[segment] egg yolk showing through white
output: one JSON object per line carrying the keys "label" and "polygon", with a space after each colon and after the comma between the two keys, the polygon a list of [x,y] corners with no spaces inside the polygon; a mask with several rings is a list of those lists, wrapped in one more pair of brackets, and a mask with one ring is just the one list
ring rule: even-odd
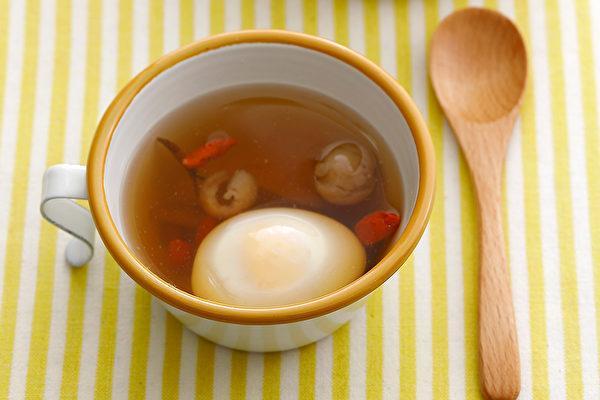
{"label": "egg yolk showing through white", "polygon": [[289,208],[271,208],[245,212],[223,222],[203,240],[196,254],[191,281],[194,294],[206,299],[237,306],[278,306],[310,300],[333,291],[346,285],[364,273],[366,258],[364,249],[353,232],[340,223],[324,215],[308,211]]}

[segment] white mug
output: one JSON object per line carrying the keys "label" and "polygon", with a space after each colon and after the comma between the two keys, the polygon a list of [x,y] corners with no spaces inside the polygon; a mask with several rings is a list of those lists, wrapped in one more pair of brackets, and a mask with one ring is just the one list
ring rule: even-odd
{"label": "white mug", "polygon": [[[73,266],[83,266],[92,256],[96,228],[108,250],[123,269],[141,286],[159,299],[172,314],[192,331],[218,344],[247,351],[278,351],[298,347],[323,338],[348,321],[356,309],[403,264],[415,247],[427,224],[433,201],[435,172],[433,147],[425,124],[413,101],[394,79],[361,55],[332,42],[304,34],[272,30],[257,30],[222,34],[205,39],[165,55],[139,74],[118,94],[105,113],[97,129],[90,151],[87,166],[57,165],[49,168],[44,175],[41,211],[45,218],[74,236],[66,249],[66,261]],[[203,299],[169,285],[142,263],[130,248],[131,240],[125,235],[122,196],[125,172],[137,148],[154,125],[167,114],[194,98],[226,87],[261,83],[294,85],[318,92],[349,107],[372,125],[391,154],[401,177],[403,192],[402,224],[386,254],[378,264],[355,281],[336,291],[312,300],[286,306],[253,308],[233,306]],[[72,199],[89,199],[91,213],[76,203]]]}

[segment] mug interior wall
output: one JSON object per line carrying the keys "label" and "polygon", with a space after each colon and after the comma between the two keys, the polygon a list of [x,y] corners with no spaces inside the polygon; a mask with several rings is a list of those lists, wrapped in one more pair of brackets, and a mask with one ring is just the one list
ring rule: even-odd
{"label": "mug interior wall", "polygon": [[163,72],[146,85],[135,97],[123,115],[113,135],[106,160],[104,183],[109,210],[116,226],[125,241],[121,199],[128,163],[145,136],[157,122],[170,112],[196,97],[230,86],[265,83],[294,85],[318,92],[347,106],[371,124],[391,151],[402,180],[403,192],[403,225],[396,235],[402,232],[415,206],[419,185],[419,163],[415,144],[409,128],[402,114],[382,89],[361,72],[333,57],[319,52],[292,45],[268,43],[246,43],[228,46],[202,53],[179,63]]}

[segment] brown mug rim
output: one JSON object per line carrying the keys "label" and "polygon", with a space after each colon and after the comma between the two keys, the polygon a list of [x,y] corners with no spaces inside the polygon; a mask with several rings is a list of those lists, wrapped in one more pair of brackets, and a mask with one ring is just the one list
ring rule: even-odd
{"label": "brown mug rim", "polygon": [[[241,324],[279,324],[311,319],[343,308],[370,294],[380,286],[399,269],[415,248],[426,227],[433,204],[435,187],[435,155],[433,145],[425,123],[418,109],[406,91],[389,75],[378,66],[363,56],[341,45],[318,37],[300,33],[277,30],[249,30],[219,34],[203,39],[162,56],[137,75],[119,92],[102,117],[92,141],[87,166],[87,179],[90,208],[97,230],[110,253],[125,272],[142,287],[161,300],[179,309],[197,316],[219,321]],[[327,54],[359,70],[382,89],[398,107],[408,124],[416,146],[419,162],[419,187],[415,208],[401,236],[377,265],[358,279],[340,289],[315,299],[300,303],[283,306],[255,308],[227,305],[199,298],[169,284],[152,272],[131,252],[118,231],[109,211],[104,189],[105,162],[112,136],[123,114],[133,99],[142,88],[162,72],[184,60],[202,53],[222,47],[243,43],[278,43],[298,46]]]}

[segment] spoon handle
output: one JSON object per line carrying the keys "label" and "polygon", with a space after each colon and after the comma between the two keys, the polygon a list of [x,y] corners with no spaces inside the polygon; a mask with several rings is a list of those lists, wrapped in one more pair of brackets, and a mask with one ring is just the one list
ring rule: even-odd
{"label": "spoon handle", "polygon": [[479,328],[480,377],[483,395],[488,399],[516,399],[520,390],[520,364],[509,273],[506,260],[501,210],[500,174],[492,169],[487,171],[487,177],[475,178],[475,183],[479,205],[480,231]]}

